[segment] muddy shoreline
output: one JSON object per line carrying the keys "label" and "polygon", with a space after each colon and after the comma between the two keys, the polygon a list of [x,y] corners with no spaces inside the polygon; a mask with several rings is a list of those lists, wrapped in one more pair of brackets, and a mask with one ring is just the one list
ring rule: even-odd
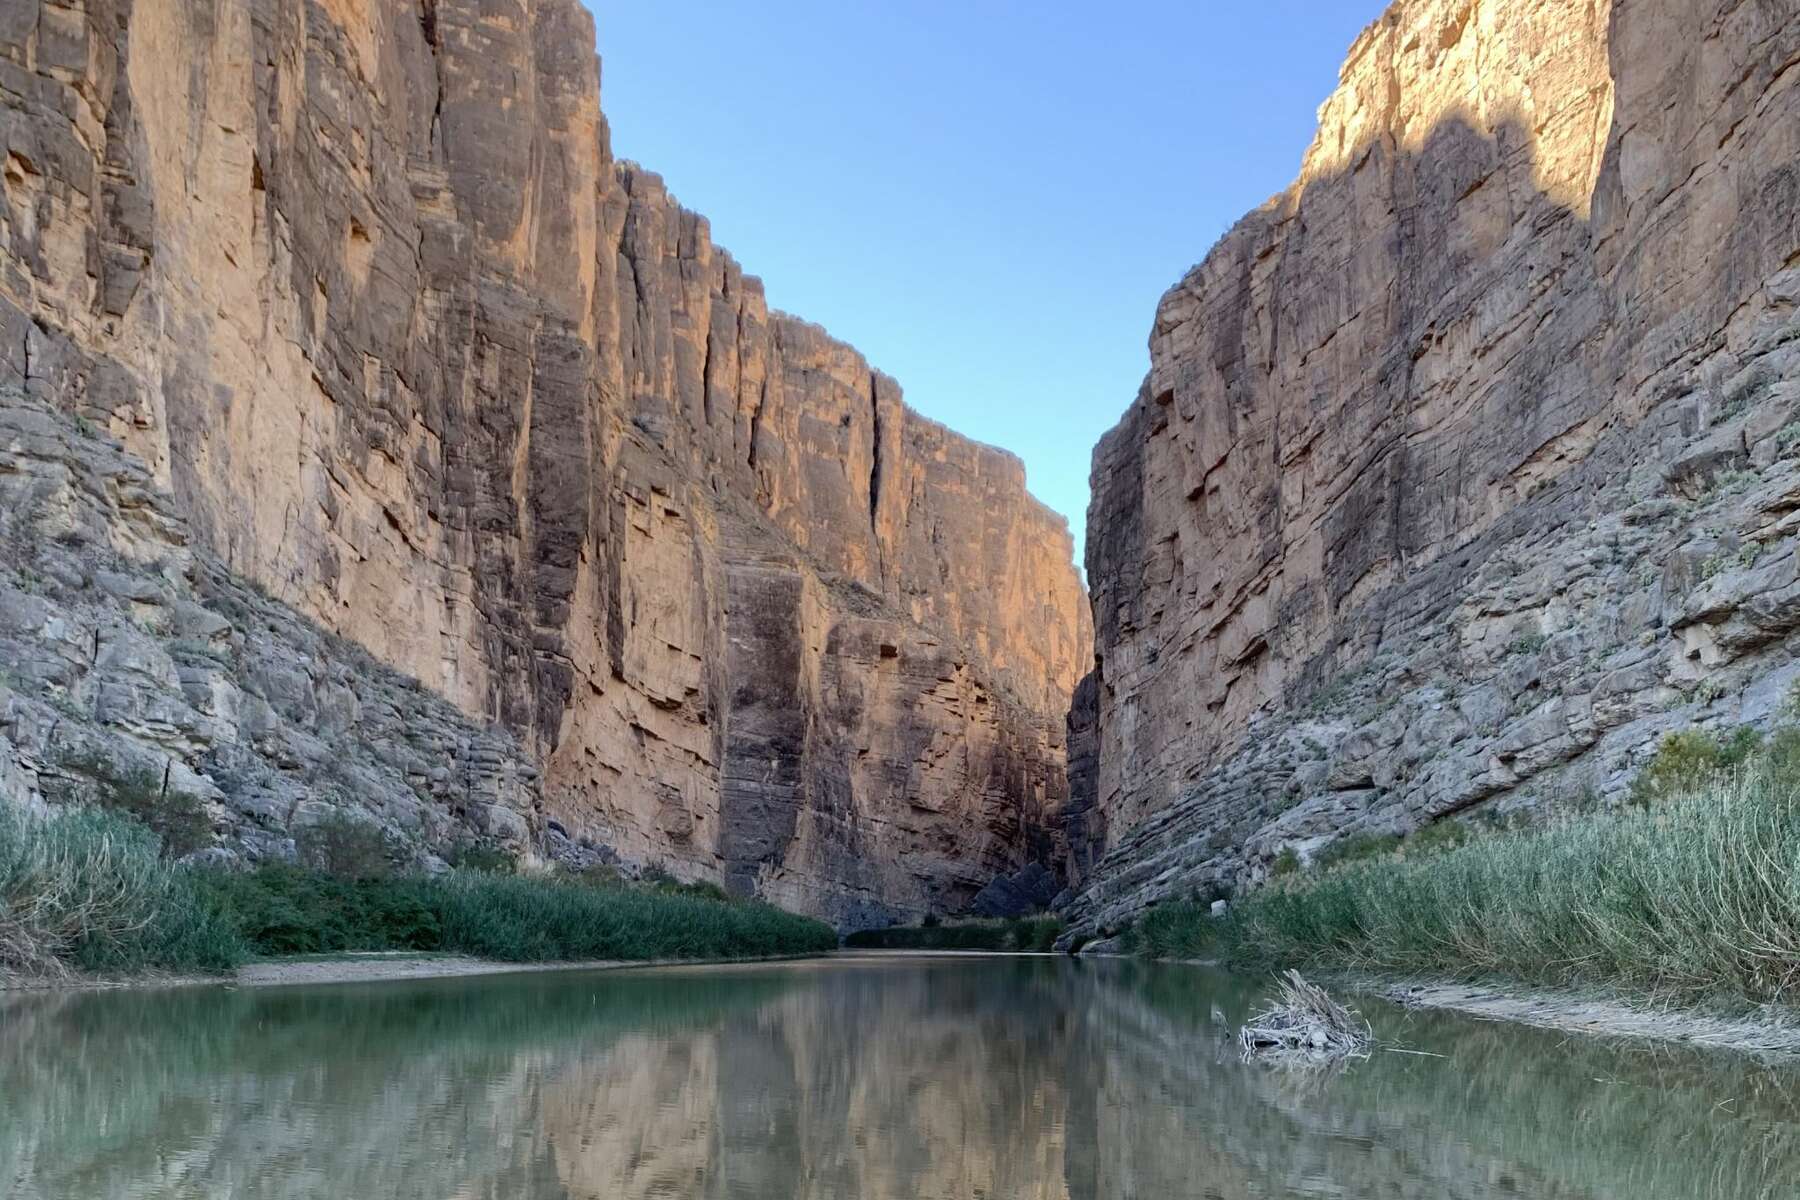
{"label": "muddy shoreline", "polygon": [[1361,994],[1372,995],[1407,1008],[1453,1011],[1481,1020],[1500,1021],[1605,1038],[1662,1041],[1769,1057],[1800,1059],[1800,1014],[1767,1012],[1728,1015],[1603,994],[1492,985],[1345,977],[1336,981]]}
{"label": "muddy shoreline", "polygon": [[225,976],[139,975],[132,976],[0,977],[0,994],[11,993],[214,987],[262,987],[385,982],[554,972],[605,971],[681,966],[718,966],[793,961],[819,957],[815,955],[708,959],[614,960],[538,963],[516,963],[454,955],[375,952],[328,957],[264,961],[248,964]]}
{"label": "muddy shoreline", "polygon": [[[1456,1012],[1480,1020],[1513,1023],[1598,1038],[1666,1042],[1782,1059],[1800,1059],[1800,1013],[1771,1012],[1728,1015],[1692,1008],[1659,1004],[1647,997],[1637,999],[1591,992],[1537,988],[1500,983],[1463,983],[1338,972],[1317,972],[1314,978],[1332,989],[1382,1000],[1404,1008]],[[1223,970],[1217,959],[1158,960]]]}

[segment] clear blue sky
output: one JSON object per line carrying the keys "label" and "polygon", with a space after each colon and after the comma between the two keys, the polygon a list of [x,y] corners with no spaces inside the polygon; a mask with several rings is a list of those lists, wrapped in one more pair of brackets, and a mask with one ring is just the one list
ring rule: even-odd
{"label": "clear blue sky", "polygon": [[1384,8],[1384,0],[1116,0],[1112,4],[1014,0],[586,0],[597,19],[603,98],[617,152],[663,174],[676,197],[710,219],[715,240],[764,281],[771,305],[820,323],[900,381],[913,407],[967,434],[1021,454],[1033,493],[1070,517],[1079,544],[1085,522],[1091,447],[1128,406],[1148,365],[1147,341],[1157,299],[1242,215],[1292,180],[1349,43]]}

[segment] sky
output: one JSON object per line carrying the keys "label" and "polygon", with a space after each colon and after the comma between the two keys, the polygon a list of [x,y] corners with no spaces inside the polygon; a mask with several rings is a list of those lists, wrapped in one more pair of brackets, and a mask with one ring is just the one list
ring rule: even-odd
{"label": "sky", "polygon": [[961,432],[1020,454],[1032,493],[1070,518],[1081,560],[1092,446],[1128,407],[1148,367],[1147,342],[1157,302],[1236,220],[1292,181],[1349,44],[1383,9],[1383,0],[1132,0],[1079,4],[1067,0],[586,0],[596,18],[603,98],[616,152],[662,174],[680,202],[710,219],[714,240],[764,282],[770,305],[819,323],[899,381],[911,406]]}

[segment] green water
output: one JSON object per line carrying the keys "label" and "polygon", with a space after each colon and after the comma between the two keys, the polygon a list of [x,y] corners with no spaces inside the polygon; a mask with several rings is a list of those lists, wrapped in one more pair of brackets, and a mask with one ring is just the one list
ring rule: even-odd
{"label": "green water", "polygon": [[114,993],[0,998],[0,1195],[20,1199],[321,1197],[333,1200],[687,1197],[847,1200],[1166,1200],[1183,1197],[1752,1199],[1800,1195],[1800,1073],[1696,1051],[1618,1047],[1508,1026],[1368,1006],[1379,1037],[1425,1055],[1384,1051],[1337,1074],[1297,1074],[1238,1062],[1233,1035],[1261,986],[1200,968],[1070,960],[869,956],[769,966],[513,976],[364,986]]}

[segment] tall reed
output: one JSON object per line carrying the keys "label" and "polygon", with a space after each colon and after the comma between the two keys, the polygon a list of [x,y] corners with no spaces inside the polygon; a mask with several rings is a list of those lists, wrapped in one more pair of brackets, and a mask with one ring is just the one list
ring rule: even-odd
{"label": "tall reed", "polygon": [[1700,781],[1687,793],[1651,806],[1574,816],[1535,830],[1492,835],[1433,856],[1370,861],[1251,893],[1215,922],[1193,904],[1154,910],[1141,925],[1145,946],[1152,955],[1183,956],[1212,952],[1233,966],[1335,967],[1442,976],[1503,976],[1547,984],[1615,986],[1670,999],[1800,1004],[1800,788],[1792,772],[1755,762]]}
{"label": "tall reed", "polygon": [[73,970],[132,971],[151,969],[210,972],[227,970],[243,958],[244,948],[233,927],[189,872],[163,859],[157,837],[138,822],[117,813],[81,808],[40,814],[0,802],[0,972],[57,977]]}

